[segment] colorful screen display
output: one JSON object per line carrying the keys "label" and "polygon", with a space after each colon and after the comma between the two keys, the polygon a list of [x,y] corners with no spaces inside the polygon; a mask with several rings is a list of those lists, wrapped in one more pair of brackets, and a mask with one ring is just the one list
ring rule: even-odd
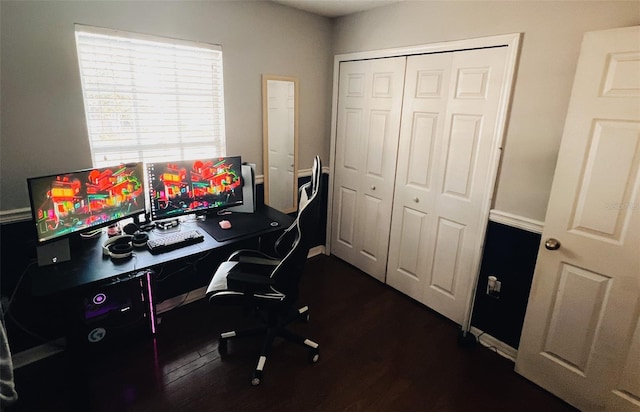
{"label": "colorful screen display", "polygon": [[37,230],[38,241],[43,242],[75,233],[108,225],[124,218],[145,212],[144,166],[141,162],[131,164],[72,172],[63,174],[27,179],[32,212]]}
{"label": "colorful screen display", "polygon": [[147,163],[147,168],[149,199],[152,220],[164,219],[204,210],[225,208],[242,204],[243,200],[242,193],[241,162],[241,156],[234,156],[211,159],[204,159],[184,161]]}

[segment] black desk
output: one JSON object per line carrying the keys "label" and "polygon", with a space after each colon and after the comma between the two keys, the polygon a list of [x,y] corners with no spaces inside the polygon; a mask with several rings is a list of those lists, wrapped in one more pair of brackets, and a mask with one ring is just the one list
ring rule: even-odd
{"label": "black desk", "polygon": [[[241,235],[225,241],[217,242],[208,232],[208,225],[217,227],[219,220],[226,219],[232,222],[232,229],[235,214],[209,217],[204,221],[193,220],[181,223],[177,228],[164,230],[155,229],[149,232],[149,237],[153,239],[178,230],[187,230],[198,229],[204,236],[204,241],[199,243],[156,255],[151,254],[146,248],[134,249],[134,257],[117,262],[103,255],[102,246],[107,238],[106,234],[96,239],[83,240],[77,244],[72,245],[71,260],[53,265],[40,267],[34,270],[31,275],[32,285],[32,293],[37,296],[48,295],[112,278],[117,279],[124,278],[133,273],[172,261],[180,260],[185,258],[248,239],[258,237],[285,229],[293,222],[293,218],[265,205],[254,214],[245,214],[239,217],[246,221],[246,216],[252,216],[258,223],[259,230]],[[264,219],[278,223],[278,225],[265,227],[263,223]]]}
{"label": "black desk", "polygon": [[[102,246],[108,237],[104,232],[100,238],[71,242],[71,260],[54,265],[39,267],[31,272],[32,293],[36,296],[61,295],[65,299],[74,301],[71,317],[84,321],[103,318],[107,311],[92,303],[89,295],[110,285],[121,295],[138,295],[131,298],[119,297],[122,308],[111,308],[113,312],[124,308],[128,311],[135,312],[131,308],[141,311],[152,331],[155,332],[155,318],[153,290],[153,269],[168,263],[195,259],[211,251],[252,239],[259,239],[264,236],[284,230],[293,222],[293,218],[265,205],[253,214],[234,214],[208,217],[203,221],[195,219],[180,223],[179,227],[165,230],[154,229],[148,233],[151,239],[172,233],[178,230],[197,230],[204,235],[205,241],[156,255],[151,254],[146,248],[134,249],[133,257],[116,262],[103,254]],[[236,237],[220,242],[208,233],[215,233],[219,225],[219,220],[228,219],[232,224],[231,232],[235,228],[240,231]],[[237,228],[233,224],[235,218],[238,223]],[[146,302],[140,303],[139,295]]]}

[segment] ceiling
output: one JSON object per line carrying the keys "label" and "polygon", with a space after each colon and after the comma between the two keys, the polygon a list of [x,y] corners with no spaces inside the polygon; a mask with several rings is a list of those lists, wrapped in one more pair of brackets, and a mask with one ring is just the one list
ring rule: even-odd
{"label": "ceiling", "polygon": [[395,3],[403,0],[271,0],[272,1],[284,5],[309,12],[328,17],[338,17]]}

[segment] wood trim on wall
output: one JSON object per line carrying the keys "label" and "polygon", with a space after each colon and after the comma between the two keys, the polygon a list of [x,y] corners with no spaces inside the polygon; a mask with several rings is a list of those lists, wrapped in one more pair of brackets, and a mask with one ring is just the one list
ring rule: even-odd
{"label": "wood trim on wall", "polygon": [[[4,211],[0,211],[0,224],[7,224],[28,221],[32,219],[30,207],[28,207]],[[310,177],[312,172],[310,167],[309,169],[303,169],[298,171],[298,177]],[[256,184],[263,184],[264,182],[263,175],[256,175]],[[322,174],[329,174],[329,167],[323,167]]]}
{"label": "wood trim on wall", "polygon": [[22,208],[4,211],[0,211],[0,224],[16,223],[18,222],[27,221],[32,219],[31,213],[31,209],[27,207],[28,208]]}
{"label": "wood trim on wall", "polygon": [[491,209],[489,216],[489,220],[498,223],[535,233],[541,234],[544,226],[544,222],[531,219],[495,209]]}

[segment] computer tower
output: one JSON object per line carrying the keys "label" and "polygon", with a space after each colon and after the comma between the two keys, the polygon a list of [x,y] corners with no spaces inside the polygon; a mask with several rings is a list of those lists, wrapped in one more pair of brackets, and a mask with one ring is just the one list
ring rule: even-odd
{"label": "computer tower", "polygon": [[155,333],[155,312],[151,287],[152,271],[144,271],[123,279],[114,280],[85,288],[75,296],[71,315],[74,319],[71,323],[71,328],[68,338],[68,344],[71,349],[83,352],[96,352],[101,350],[118,348],[133,344],[135,340]]}

